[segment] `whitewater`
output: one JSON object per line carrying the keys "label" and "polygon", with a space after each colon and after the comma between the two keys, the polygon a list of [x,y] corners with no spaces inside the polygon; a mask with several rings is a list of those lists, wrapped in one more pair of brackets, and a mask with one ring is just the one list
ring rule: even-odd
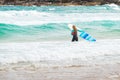
{"label": "whitewater", "polygon": [[[118,6],[114,4],[105,4],[107,5],[95,6],[38,6],[5,6],[0,6],[0,66],[5,65],[14,64],[25,63],[34,64],[36,63],[40,65],[50,65],[59,65],[64,66],[62,65],[85,64],[104,64],[108,63],[111,64],[120,63],[120,6]],[[97,41],[92,43],[84,40],[83,39],[79,37],[79,42],[76,42],[72,43],[71,40],[72,38],[71,33],[68,27],[66,26],[70,23],[75,24],[75,25],[84,30],[94,37],[95,37]]]}

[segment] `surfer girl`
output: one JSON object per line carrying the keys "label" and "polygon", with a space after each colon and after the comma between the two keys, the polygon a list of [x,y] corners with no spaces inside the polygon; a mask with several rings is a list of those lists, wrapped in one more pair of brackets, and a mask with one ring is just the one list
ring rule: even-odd
{"label": "surfer girl", "polygon": [[74,24],[72,27],[73,29],[71,34],[73,35],[72,42],[74,41],[78,41],[77,30],[76,26]]}

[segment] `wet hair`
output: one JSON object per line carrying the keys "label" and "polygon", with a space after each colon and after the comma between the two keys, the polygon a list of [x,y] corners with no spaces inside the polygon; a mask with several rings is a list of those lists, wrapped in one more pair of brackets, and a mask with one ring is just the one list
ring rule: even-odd
{"label": "wet hair", "polygon": [[75,25],[72,26],[72,27],[75,32],[77,31],[77,29]]}

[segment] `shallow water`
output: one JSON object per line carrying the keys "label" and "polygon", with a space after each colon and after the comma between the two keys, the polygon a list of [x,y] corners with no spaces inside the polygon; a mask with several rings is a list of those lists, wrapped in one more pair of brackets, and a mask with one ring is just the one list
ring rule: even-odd
{"label": "shallow water", "polygon": [[[85,64],[85,62],[90,63],[119,63],[120,61],[120,10],[120,6],[119,6],[112,4],[107,5],[106,3],[106,5],[98,6],[39,6],[41,7],[33,6],[29,7],[23,6],[0,6],[0,64],[4,64],[24,62],[33,63],[37,62],[45,64]],[[70,31],[67,26],[69,22],[70,23],[74,24],[87,32],[97,39],[97,42],[93,43],[90,43],[84,40],[79,37],[79,42],[73,43],[71,43],[71,38]]]}
{"label": "shallow water", "polygon": [[[82,41],[73,43],[66,41],[68,42],[63,41],[59,42],[31,42],[13,43],[1,43],[0,46],[0,63],[4,65],[4,64],[19,63],[27,63],[25,62],[31,63],[31,64],[35,62],[38,63],[52,65],[52,64],[57,65],[65,65],[82,64],[95,64],[100,63],[98,64],[111,63],[109,64],[116,63],[120,63],[120,39],[113,39],[111,40],[98,40],[97,42],[93,43],[92,43],[86,41]],[[64,64],[63,62],[64,60]]]}

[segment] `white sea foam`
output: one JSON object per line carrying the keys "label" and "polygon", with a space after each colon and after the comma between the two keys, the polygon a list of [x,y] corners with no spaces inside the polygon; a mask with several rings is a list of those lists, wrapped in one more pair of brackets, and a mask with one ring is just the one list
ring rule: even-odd
{"label": "white sea foam", "polygon": [[120,13],[58,13],[60,14],[56,13],[41,12],[35,11],[0,11],[0,23],[12,24],[10,23],[17,25],[35,25],[49,23],[65,23],[80,22],[94,21],[107,20],[114,20],[112,21],[120,20]]}
{"label": "white sea foam", "polygon": [[114,4],[109,4],[108,7],[109,5],[112,9],[116,10],[120,10],[120,7],[118,5]]}
{"label": "white sea foam", "polygon": [[38,62],[42,61],[43,63],[45,62],[54,61],[58,61],[73,62],[71,61],[76,60],[76,62],[84,61],[92,63],[96,62],[100,62],[104,63],[109,62],[109,63],[116,62],[120,62],[120,39],[113,39],[109,40],[98,40],[98,41],[94,43],[90,43],[85,41],[75,42],[77,43],[65,42],[36,42],[12,43],[0,43],[0,63],[3,64],[10,63],[27,62]]}

